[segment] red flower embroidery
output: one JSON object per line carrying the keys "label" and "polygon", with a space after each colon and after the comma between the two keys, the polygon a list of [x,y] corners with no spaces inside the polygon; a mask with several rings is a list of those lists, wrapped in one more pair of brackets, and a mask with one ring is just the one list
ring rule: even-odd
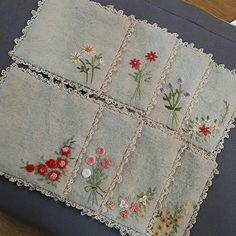
{"label": "red flower embroidery", "polygon": [[63,169],[67,166],[68,162],[68,160],[63,158],[59,158],[57,162],[57,166],[59,169]]}
{"label": "red flower embroidery", "polygon": [[34,171],[35,167],[33,164],[27,164],[26,168],[25,166],[27,172],[31,173],[32,172]]}
{"label": "red flower embroidery", "polygon": [[48,173],[48,179],[52,181],[57,181],[58,180],[60,176],[60,172],[58,171],[52,171]]}
{"label": "red flower embroidery", "polygon": [[56,168],[57,166],[57,160],[51,159],[49,159],[46,163],[46,165],[50,168]]}
{"label": "red flower embroidery", "polygon": [[129,61],[131,62],[129,63],[131,66],[133,68],[137,70],[140,68],[141,63],[139,59],[135,59],[135,58]]}
{"label": "red flower embroidery", "polygon": [[206,136],[211,133],[210,128],[211,127],[206,127],[205,124],[200,127],[199,128],[199,132],[203,134],[205,136]]}
{"label": "red flower embroidery", "polygon": [[138,202],[133,202],[131,205],[130,210],[131,212],[135,212],[136,213],[140,211],[140,206]]}
{"label": "red flower embroidery", "polygon": [[72,150],[70,146],[63,146],[61,149],[61,155],[66,156],[66,157],[71,156],[72,152]]}
{"label": "red flower embroidery", "polygon": [[111,161],[107,158],[105,158],[104,160],[103,158],[101,165],[102,163],[102,167],[105,169],[108,169],[111,165]]}
{"label": "red flower embroidery", "polygon": [[146,60],[151,61],[149,62],[154,61],[158,58],[157,57],[156,52],[150,51],[151,52],[147,53],[145,57],[146,57]]}
{"label": "red flower embroidery", "polygon": [[39,164],[37,168],[38,168],[38,172],[40,175],[44,175],[47,171],[47,166],[44,164]]}
{"label": "red flower embroidery", "polygon": [[115,208],[115,203],[111,200],[109,201],[108,201],[106,205],[108,209],[109,208],[110,210],[114,210]]}
{"label": "red flower embroidery", "polygon": [[125,211],[120,212],[121,217],[124,218],[128,218],[129,213],[128,210],[123,210]]}
{"label": "red flower embroidery", "polygon": [[101,146],[97,148],[97,152],[99,156],[104,156],[106,151],[105,148],[106,147]]}

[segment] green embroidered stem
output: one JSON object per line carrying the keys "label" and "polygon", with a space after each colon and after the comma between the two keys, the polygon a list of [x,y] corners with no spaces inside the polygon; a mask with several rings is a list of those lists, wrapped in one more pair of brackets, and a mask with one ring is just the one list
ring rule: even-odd
{"label": "green embroidered stem", "polygon": [[171,111],[168,118],[168,124],[170,119],[171,119],[171,123],[172,127],[176,127],[177,126],[179,121],[177,112],[181,110],[183,108],[180,106],[179,105],[182,99],[183,92],[181,84],[180,84],[178,89],[175,89],[175,91],[172,87],[171,90],[169,93],[170,94],[165,93],[163,99],[163,100],[168,102],[168,105],[165,105],[166,108]]}
{"label": "green embroidered stem", "polygon": [[137,84],[136,88],[132,97],[131,100],[134,99],[139,98],[137,99],[141,100],[141,89],[143,82],[149,82],[151,78],[151,71],[147,70],[150,63],[146,63],[143,67],[142,69],[137,69],[137,72],[134,72],[134,74],[127,74],[130,76],[134,79]]}
{"label": "green embroidered stem", "polygon": [[85,62],[81,59],[80,60],[80,61],[82,65],[79,67],[80,66],[76,67],[81,70],[79,71],[86,74],[86,83],[88,83],[89,73],[88,74],[89,68],[90,67],[87,67]]}
{"label": "green embroidered stem", "polygon": [[88,202],[92,202],[93,205],[95,203],[98,204],[97,193],[101,198],[105,192],[100,186],[102,183],[107,177],[105,174],[104,170],[101,165],[101,163],[99,160],[95,166],[92,166],[92,173],[93,173],[88,179],[86,182],[88,185],[84,187],[85,192],[89,192]]}
{"label": "green embroidered stem", "polygon": [[219,122],[219,125],[225,124],[224,123],[226,120],[227,115],[228,117],[229,111],[229,104],[226,100],[222,101],[224,102],[224,112],[221,116],[221,118]]}

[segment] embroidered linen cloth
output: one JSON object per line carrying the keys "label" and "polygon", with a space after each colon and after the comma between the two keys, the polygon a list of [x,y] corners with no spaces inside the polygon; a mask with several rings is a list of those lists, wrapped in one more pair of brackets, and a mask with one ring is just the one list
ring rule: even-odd
{"label": "embroidered linen cloth", "polygon": [[48,0],[44,2],[39,2],[39,10],[35,12],[21,39],[16,39],[17,45],[10,54],[17,63],[27,65],[31,70],[22,69],[14,64],[4,72],[1,81],[0,105],[1,113],[1,159],[0,163],[2,174],[18,184],[28,186],[69,205],[77,208],[112,227],[118,228],[122,234],[139,235],[188,235],[203,200],[213,177],[217,171],[216,156],[223,146],[223,140],[232,125],[235,107],[235,73],[215,64],[210,56],[177,38],[177,34],[171,34],[155,25],[151,25],[144,21],[137,20],[132,16],[128,17],[110,7],[103,7],[87,0],[59,1]]}

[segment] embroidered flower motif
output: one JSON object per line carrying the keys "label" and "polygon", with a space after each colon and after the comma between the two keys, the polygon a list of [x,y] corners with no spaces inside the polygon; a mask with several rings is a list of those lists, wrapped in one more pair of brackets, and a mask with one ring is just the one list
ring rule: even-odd
{"label": "embroidered flower motif", "polygon": [[157,213],[157,217],[153,223],[149,227],[152,233],[152,235],[158,235],[173,236],[177,234],[178,233],[178,229],[180,225],[182,219],[186,216],[187,216],[186,212],[187,214],[188,203],[186,202],[179,206],[177,205],[174,210],[173,212],[170,210],[166,210],[168,211],[164,212],[160,210]]}
{"label": "embroidered flower motif", "polygon": [[129,63],[131,66],[133,68],[137,70],[140,68],[141,63],[139,59],[135,59],[135,58],[129,61],[131,62]]}
{"label": "embroidered flower motif", "polygon": [[210,127],[206,127],[205,123],[204,126],[203,124],[200,128],[199,126],[199,132],[203,134],[204,136],[208,136],[206,135],[211,134]]}
{"label": "embroidered flower motif", "polygon": [[152,61],[156,61],[157,57],[157,56],[156,52],[151,51],[147,53],[145,57],[146,57],[147,60],[151,62]]}
{"label": "embroidered flower motif", "polygon": [[34,172],[35,166],[32,164],[27,164],[25,168],[26,168],[26,171],[30,173]]}
{"label": "embroidered flower motif", "polygon": [[108,169],[111,165],[111,161],[107,158],[106,158],[102,160],[102,166],[104,169]]}
{"label": "embroidered flower motif", "polygon": [[66,173],[65,171],[67,166],[68,166],[68,160],[73,159],[72,156],[72,151],[74,148],[73,146],[75,142],[73,137],[71,137],[63,144],[61,148],[59,148],[59,151],[55,151],[56,156],[58,157],[51,157],[47,160],[46,161],[42,155],[41,160],[37,165],[26,163],[22,160],[23,165],[24,163],[24,167],[20,167],[25,169],[28,173],[33,173],[40,176],[40,181],[45,181],[49,184],[53,184],[51,185],[56,186],[55,182],[59,180],[60,177]]}
{"label": "embroidered flower motif", "polygon": [[71,61],[76,64],[79,62],[80,62],[80,60],[82,57],[80,53],[79,52],[75,52],[71,54]]}
{"label": "embroidered flower motif", "polygon": [[143,204],[145,207],[147,203],[147,201],[148,199],[146,195],[145,195],[139,199],[139,202]]}
{"label": "embroidered flower motif", "polygon": [[47,166],[44,164],[39,164],[37,168],[38,170],[38,174],[40,175],[44,175],[47,171]]}
{"label": "embroidered flower motif", "polygon": [[82,49],[83,54],[86,55],[94,54],[95,52],[95,51],[94,47],[88,44],[89,45],[87,45],[84,47]]}
{"label": "embroidered flower motif", "polygon": [[174,87],[170,82],[163,86],[160,90],[163,96],[164,104],[165,108],[169,110],[170,112],[167,123],[168,125],[170,122],[171,127],[177,127],[179,122],[178,113],[179,112],[180,112],[182,108],[181,103],[183,97],[189,97],[190,95],[190,93],[182,89],[182,85],[184,84],[184,80],[182,78],[178,78],[176,82],[178,85],[177,89],[176,87],[175,89]]}
{"label": "embroidered flower motif", "polygon": [[115,210],[115,203],[111,200],[109,200],[106,204],[107,208],[111,210]]}
{"label": "embroidered flower motif", "polygon": [[90,169],[83,169],[82,174],[83,177],[85,178],[89,178],[90,177],[92,173]]}
{"label": "embroidered flower motif", "polygon": [[[88,198],[88,202],[90,202],[93,204],[98,204],[98,196],[102,197],[106,193],[105,192],[101,187],[101,186],[103,182],[107,177],[106,173],[105,172],[111,165],[111,160],[107,157],[105,155],[106,152],[104,147],[103,146],[99,146],[96,151],[98,155],[98,157],[92,156],[94,155],[90,155],[84,160],[87,164],[92,166],[91,170],[87,169],[85,174],[83,169],[82,176],[88,179],[86,181],[87,185],[84,188],[85,192],[89,193]],[[107,206],[110,210],[112,206],[111,204],[109,208],[108,204]]]}
{"label": "embroidered flower motif", "polygon": [[68,160],[64,158],[59,158],[57,161],[57,167],[60,169],[65,169],[68,164]]}
{"label": "embroidered flower motif", "polygon": [[96,162],[96,158],[94,156],[90,155],[86,158],[85,162],[89,165],[91,166],[95,164]]}
{"label": "embroidered flower motif", "polygon": [[125,219],[128,218],[129,214],[128,210],[123,210],[125,211],[120,212],[121,217]]}
{"label": "embroidered flower motif", "polygon": [[135,213],[139,212],[141,208],[140,207],[139,203],[137,202],[133,202],[132,204],[131,202],[130,212],[134,212]]}
{"label": "embroidered flower motif", "polygon": [[48,173],[48,179],[52,181],[56,181],[59,180],[60,174],[60,172],[56,170],[54,171],[52,171]]}
{"label": "embroidered flower motif", "polygon": [[101,66],[105,65],[104,64],[104,62],[102,58],[102,53],[96,54],[95,49],[94,47],[90,45],[87,45],[83,47],[82,50],[83,57],[82,58],[81,54],[73,54],[73,58],[72,62],[76,62],[75,63],[79,62],[79,64],[76,68],[80,71],[79,72],[85,75],[85,82],[88,83],[90,79],[90,83],[94,83],[93,82],[95,71],[100,70],[101,70]]}
{"label": "embroidered flower motif", "polygon": [[61,155],[66,156],[66,157],[71,156],[72,152],[72,151],[70,146],[66,146],[66,145],[62,147],[61,150]]}
{"label": "embroidered flower motif", "polygon": [[189,119],[184,130],[189,136],[191,139],[195,139],[195,141],[199,142],[208,141],[209,138],[214,136],[218,133],[219,133],[221,127],[222,127],[226,120],[226,118],[229,114],[229,103],[226,101],[224,101],[224,109],[222,113],[218,119],[216,119],[212,120],[209,115],[205,116],[197,117],[194,118],[196,119]]}
{"label": "embroidered flower motif", "polygon": [[120,205],[120,208],[125,209],[129,207],[128,203],[126,199],[121,199],[120,203],[119,207]]}
{"label": "embroidered flower motif", "polygon": [[102,146],[101,146],[97,148],[97,154],[100,156],[104,156],[106,152],[105,148]]}
{"label": "embroidered flower motif", "polygon": [[[118,202],[118,203],[117,207],[119,212],[119,216],[117,217],[122,217],[120,218],[125,219],[129,217],[129,216],[137,220],[140,218],[144,218],[146,214],[147,210],[147,208],[152,200],[154,200],[154,197],[156,193],[156,188],[153,188],[149,187],[145,194],[144,192],[143,192],[137,195],[136,198],[131,201],[131,197],[130,196],[126,194],[123,194],[119,197],[118,201],[115,201],[111,199],[108,201],[113,203]],[[106,203],[107,208],[110,209],[110,208]]]}
{"label": "embroidered flower motif", "polygon": [[46,163],[46,165],[50,168],[56,168],[57,166],[57,160],[51,159],[49,159]]}
{"label": "embroidered flower motif", "polygon": [[156,61],[157,57],[156,52],[150,51],[152,52],[148,52],[145,56],[146,58],[146,62],[141,66],[142,63],[140,59],[135,58],[131,60],[130,60],[129,64],[131,65],[131,68],[135,70],[132,74],[130,73],[128,74],[137,84],[136,88],[133,95],[131,99],[137,98],[141,99],[141,88],[144,82],[149,82],[152,77],[152,75],[151,77],[152,72],[149,68],[150,64],[155,61]]}

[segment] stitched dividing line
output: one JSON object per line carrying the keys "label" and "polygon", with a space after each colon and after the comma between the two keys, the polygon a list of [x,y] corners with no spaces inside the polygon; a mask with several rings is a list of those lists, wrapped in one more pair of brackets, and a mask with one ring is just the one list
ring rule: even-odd
{"label": "stitched dividing line", "polygon": [[217,169],[217,164],[216,162],[216,166],[212,173],[211,173],[203,191],[198,202],[194,208],[194,210],[187,227],[184,233],[184,236],[188,236],[190,235],[190,231],[193,226],[196,222],[196,220],[198,213],[200,209],[200,207],[204,200],[207,196],[207,193],[212,184],[212,181],[215,175],[220,173],[219,172]]}
{"label": "stitched dividing line", "polygon": [[193,96],[191,101],[185,114],[185,116],[182,121],[180,127],[180,133],[183,133],[184,131],[185,125],[190,117],[191,117],[191,113],[192,115],[194,104],[195,106],[198,102],[198,98],[200,94],[200,93],[204,87],[208,82],[208,79],[211,72],[213,68],[212,63],[212,61],[210,61],[204,74],[200,81],[200,82]]}
{"label": "stitched dividing line", "polygon": [[77,177],[82,160],[83,156],[86,152],[86,150],[94,134],[98,127],[98,124],[103,113],[104,106],[102,105],[101,105],[98,110],[95,116],[93,123],[91,127],[88,135],[80,152],[77,160],[75,164],[74,168],[63,192],[63,197],[64,197],[72,190],[72,186],[74,182],[76,177]]}
{"label": "stitched dividing line", "polygon": [[166,181],[165,185],[160,194],[157,204],[147,228],[146,229],[146,234],[151,234],[151,227],[157,217],[157,213],[162,207],[162,203],[164,199],[170,192],[169,188],[170,186],[174,181],[174,178],[177,168],[182,165],[181,164],[182,153],[186,150],[187,146],[186,145],[182,145],[182,146],[179,150],[175,159],[168,177]]}
{"label": "stitched dividing line", "polygon": [[157,99],[160,93],[160,90],[163,85],[165,82],[167,75],[170,73],[171,67],[174,61],[174,59],[177,53],[177,49],[178,49],[182,42],[182,40],[178,39],[177,39],[173,48],[166,64],[161,74],[161,76],[155,91],[153,95],[149,104],[146,109],[146,114],[149,114],[156,104],[157,103]]}
{"label": "stitched dividing line", "polygon": [[100,210],[104,211],[107,208],[104,208],[104,206],[108,199],[109,198],[112,196],[113,196],[113,191],[117,184],[120,184],[122,181],[122,174],[124,166],[128,163],[129,159],[129,157],[134,150],[135,150],[135,146],[138,138],[141,137],[142,130],[145,122],[141,121],[140,122],[137,127],[137,128],[133,137],[129,143],[126,149],[120,165],[117,170],[116,175],[112,182],[111,183],[105,196],[104,197],[102,202],[100,206]]}
{"label": "stitched dividing line", "polygon": [[135,28],[135,22],[132,16],[128,18],[130,18],[130,24],[128,28],[127,32],[123,40],[120,48],[119,49],[117,54],[114,59],[108,72],[98,93],[99,96],[107,91],[107,88],[108,84],[112,82],[112,80],[113,72],[117,71],[117,66],[118,64],[121,60],[123,52],[125,51],[128,43],[131,39],[133,35]]}

